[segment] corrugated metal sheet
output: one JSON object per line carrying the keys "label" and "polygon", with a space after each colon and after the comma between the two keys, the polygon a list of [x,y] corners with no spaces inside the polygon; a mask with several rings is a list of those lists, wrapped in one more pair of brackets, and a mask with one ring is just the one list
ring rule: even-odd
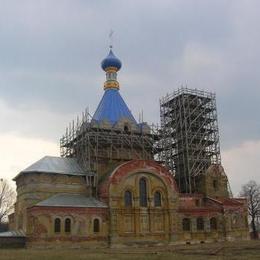
{"label": "corrugated metal sheet", "polygon": [[46,156],[41,159],[24,170],[20,173],[34,172],[53,173],[63,174],[76,175],[85,175],[85,173],[83,170],[74,158],[64,158],[58,157]]}
{"label": "corrugated metal sheet", "polygon": [[114,89],[107,89],[104,94],[93,117],[93,120],[98,122],[103,121],[107,121],[111,123],[113,125],[121,119],[127,119],[131,121],[136,124],[138,124],[137,123],[131,112],[127,106],[127,105],[121,96],[118,90]]}
{"label": "corrugated metal sheet", "polygon": [[107,208],[106,204],[92,197],[87,197],[83,195],[62,194],[57,194],[43,201],[39,202],[36,206],[40,206],[57,207],[77,207],[96,208]]}

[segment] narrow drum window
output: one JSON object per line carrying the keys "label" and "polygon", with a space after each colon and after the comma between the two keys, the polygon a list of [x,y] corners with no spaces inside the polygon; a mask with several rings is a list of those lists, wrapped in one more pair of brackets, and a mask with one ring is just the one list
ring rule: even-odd
{"label": "narrow drum window", "polygon": [[210,221],[210,229],[212,230],[216,230],[217,228],[217,219],[215,218],[211,218]]}
{"label": "narrow drum window", "polygon": [[54,232],[56,233],[60,233],[61,231],[61,220],[58,218],[56,218],[54,222]]}
{"label": "narrow drum window", "polygon": [[130,191],[126,191],[124,196],[125,206],[126,207],[132,207],[132,193]]}
{"label": "narrow drum window", "polygon": [[100,228],[99,219],[94,219],[93,228],[94,233],[96,233],[100,232]]}
{"label": "narrow drum window", "polygon": [[157,207],[161,207],[161,193],[158,191],[156,191],[154,195],[154,206]]}
{"label": "narrow drum window", "polygon": [[182,222],[183,227],[183,231],[190,231],[191,229],[191,222],[189,218],[184,218]]}
{"label": "narrow drum window", "polygon": [[71,231],[71,220],[68,218],[66,218],[65,221],[65,231],[66,233],[70,233]]}
{"label": "narrow drum window", "polygon": [[145,178],[141,178],[139,182],[139,190],[140,202],[140,206],[143,207],[147,207],[147,185],[146,180]]}
{"label": "narrow drum window", "polygon": [[197,230],[204,230],[204,221],[202,217],[198,217],[200,218],[197,218]]}
{"label": "narrow drum window", "polygon": [[218,181],[217,180],[213,180],[213,187],[216,192],[218,189]]}

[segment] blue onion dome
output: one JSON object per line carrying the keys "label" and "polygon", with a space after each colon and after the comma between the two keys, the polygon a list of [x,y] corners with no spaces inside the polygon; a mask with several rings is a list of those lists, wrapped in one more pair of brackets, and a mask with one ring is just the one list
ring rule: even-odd
{"label": "blue onion dome", "polygon": [[117,72],[118,71],[119,71],[122,66],[122,64],[120,60],[115,56],[111,48],[110,49],[108,56],[102,61],[101,66],[104,71],[107,71],[108,68],[115,68]]}

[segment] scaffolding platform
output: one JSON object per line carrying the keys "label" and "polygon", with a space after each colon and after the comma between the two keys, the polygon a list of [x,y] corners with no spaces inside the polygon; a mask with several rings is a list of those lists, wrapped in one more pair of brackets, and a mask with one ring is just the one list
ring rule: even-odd
{"label": "scaffolding platform", "polygon": [[65,133],[60,140],[60,149],[61,157],[67,157],[76,158],[77,160],[86,172],[93,172],[97,175],[103,175],[109,164],[115,164],[134,159],[153,160],[154,156],[157,152],[154,150],[158,149],[158,145],[154,145],[159,141],[159,127],[154,125],[148,126],[147,123],[142,122],[132,127],[113,126],[106,123],[108,122],[97,123],[93,121],[91,116],[87,111],[83,113],[81,120],[78,119],[70,124]]}

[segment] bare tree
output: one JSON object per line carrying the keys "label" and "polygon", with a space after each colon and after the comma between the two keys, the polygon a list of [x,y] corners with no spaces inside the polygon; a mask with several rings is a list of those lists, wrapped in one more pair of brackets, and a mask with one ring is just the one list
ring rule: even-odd
{"label": "bare tree", "polygon": [[2,222],[6,222],[8,220],[8,216],[13,210],[16,197],[16,193],[14,189],[11,186],[8,181],[4,179],[0,179],[0,225]]}
{"label": "bare tree", "polygon": [[254,238],[258,238],[257,227],[257,220],[260,216],[260,185],[259,185],[254,181],[249,181],[248,183],[242,186],[242,190],[240,194],[242,196],[247,198],[248,202],[248,212],[251,219],[251,224]]}

